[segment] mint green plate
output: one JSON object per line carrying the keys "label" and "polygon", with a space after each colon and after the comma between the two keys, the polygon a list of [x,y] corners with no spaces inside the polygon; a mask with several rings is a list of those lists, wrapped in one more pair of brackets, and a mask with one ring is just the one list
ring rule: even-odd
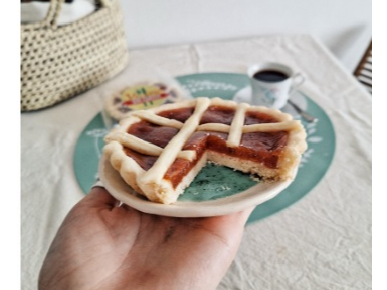
{"label": "mint green plate", "polygon": [[[250,217],[249,222],[257,221],[281,210],[297,202],[314,188],[324,176],[332,161],[335,150],[335,133],[330,119],[322,109],[302,92],[298,92],[292,98],[305,107],[307,112],[320,120],[316,123],[303,123],[307,132],[308,149],[304,154],[295,180],[290,186],[271,196],[269,200],[262,203],[257,206]],[[248,175],[223,167],[207,165],[199,174],[190,186],[180,198],[178,202],[195,203],[202,203],[208,201],[223,202],[251,189],[258,186],[257,182],[251,179]],[[101,155],[101,150],[103,146],[103,138],[107,131],[104,126],[100,112],[88,123],[77,140],[74,156],[74,171],[79,184],[83,191],[87,193],[98,177],[98,165]],[[189,90],[194,97],[202,96],[213,97],[220,97],[226,99],[233,99],[235,95],[249,84],[248,76],[242,74],[224,73],[205,73],[176,77],[182,86]]]}

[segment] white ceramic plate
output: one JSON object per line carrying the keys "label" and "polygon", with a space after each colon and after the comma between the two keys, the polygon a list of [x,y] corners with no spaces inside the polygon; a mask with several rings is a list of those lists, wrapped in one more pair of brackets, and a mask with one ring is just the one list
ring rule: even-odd
{"label": "white ceramic plate", "polygon": [[172,205],[167,205],[151,202],[141,195],[137,193],[123,180],[119,174],[102,155],[99,166],[99,176],[106,189],[118,200],[140,211],[151,214],[175,217],[200,217],[224,215],[239,211],[262,203],[274,197],[291,184],[292,180],[281,182],[272,182],[270,183],[260,182],[246,190],[226,197],[213,200],[195,201],[178,201]]}

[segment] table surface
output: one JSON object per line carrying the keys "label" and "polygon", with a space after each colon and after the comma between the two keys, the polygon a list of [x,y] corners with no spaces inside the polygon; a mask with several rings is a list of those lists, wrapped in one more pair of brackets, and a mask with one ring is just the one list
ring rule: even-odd
{"label": "table surface", "polygon": [[72,99],[51,108],[21,115],[21,235],[22,289],[36,289],[38,273],[49,246],[59,226],[68,212],[84,195],[76,180],[73,168],[73,158],[76,141],[84,128],[102,107],[101,99],[131,81],[142,81],[154,73],[154,67],[173,76],[207,72],[224,72],[245,73],[248,66],[261,61],[277,61],[288,65],[307,76],[302,90],[327,113],[333,124],[336,135],[336,152],[331,166],[324,178],[306,197],[280,212],[251,224],[246,227],[241,246],[234,261],[217,289],[371,289],[372,276],[371,259],[372,218],[371,213],[371,171],[372,167],[371,146],[371,97],[319,41],[308,35],[266,36],[218,42],[132,50],[130,54],[130,63],[126,70],[113,79]]}

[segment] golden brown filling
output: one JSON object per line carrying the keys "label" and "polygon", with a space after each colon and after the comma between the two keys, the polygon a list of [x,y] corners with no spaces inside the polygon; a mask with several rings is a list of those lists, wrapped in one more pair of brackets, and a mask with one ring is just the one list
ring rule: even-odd
{"label": "golden brown filling", "polygon": [[[281,153],[281,149],[288,143],[288,133],[287,131],[243,133],[240,146],[236,148],[231,148],[226,146],[226,142],[228,137],[227,133],[204,131],[198,131],[191,136],[184,145],[183,150],[196,150],[197,158],[191,162],[181,158],[177,158],[165,174],[164,178],[171,181],[174,189],[197,163],[203,155],[206,150],[209,150],[229,156],[264,164],[268,168],[276,168],[278,159]],[[171,139],[178,133],[178,129],[153,124],[144,120],[130,126],[127,132],[164,149]],[[235,110],[227,107],[215,106],[210,106],[201,118],[200,124],[211,123],[221,123],[230,125],[235,114]],[[125,153],[132,158],[145,170],[149,170],[157,160],[157,157],[140,154],[125,147]],[[164,111],[158,114],[160,116],[184,122],[193,114],[193,108],[183,108],[172,110]],[[244,125],[279,122],[271,116],[258,112],[247,112],[245,119]]]}

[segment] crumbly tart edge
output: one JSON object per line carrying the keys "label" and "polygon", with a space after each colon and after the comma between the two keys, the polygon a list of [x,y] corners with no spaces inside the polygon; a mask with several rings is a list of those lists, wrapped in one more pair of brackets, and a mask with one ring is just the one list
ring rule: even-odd
{"label": "crumbly tart edge", "polygon": [[[272,180],[287,180],[294,177],[293,172],[298,166],[300,162],[302,153],[307,149],[306,137],[306,133],[304,128],[299,121],[292,122],[292,128],[289,132],[289,138],[287,146],[283,148],[283,150],[278,162],[278,169],[271,169],[255,162],[244,160],[242,163],[239,159],[215,152],[207,151],[200,160],[183,179],[175,190],[169,181],[154,176],[143,179],[148,174],[135,161],[124,153],[123,146],[117,141],[107,138],[103,153],[110,161],[112,165],[120,174],[125,181],[137,192],[145,196],[152,201],[167,204],[174,203],[178,197],[192,181],[207,161],[211,161],[217,164],[239,170],[243,172],[261,175],[263,179]],[[243,105],[247,111],[257,111],[268,114],[276,118],[280,122],[286,122],[294,120],[292,116],[279,110],[262,107],[253,107]],[[163,111],[183,108],[195,106],[197,99],[165,105],[147,110],[156,114]],[[122,132],[126,133],[131,125],[141,120],[138,116],[138,110],[128,118],[121,121],[119,127],[115,128],[112,132]],[[214,98],[205,106],[216,105],[236,108],[237,104],[231,101],[227,101],[219,98]],[[176,158],[174,156],[172,163]]]}

